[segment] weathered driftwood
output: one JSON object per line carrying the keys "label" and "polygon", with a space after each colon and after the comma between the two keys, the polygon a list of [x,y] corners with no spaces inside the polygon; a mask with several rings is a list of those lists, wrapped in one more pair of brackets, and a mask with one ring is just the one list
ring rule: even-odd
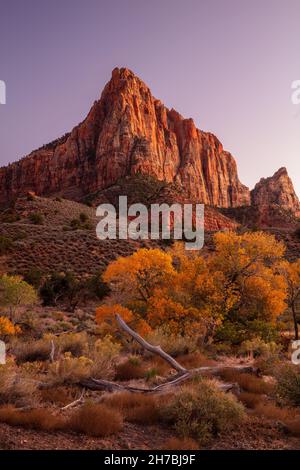
{"label": "weathered driftwood", "polygon": [[84,388],[79,398],[73,401],[65,406],[60,409],[62,410],[66,410],[70,408],[72,408],[80,404],[84,401],[85,390]]}
{"label": "weathered driftwood", "polygon": [[[173,358],[159,347],[152,345],[144,339],[137,333],[130,328],[120,316],[121,315],[116,314],[116,320],[122,330],[124,331],[137,341],[143,348],[150,352],[159,356],[167,362],[171,367],[177,371],[177,374],[167,381],[156,386],[150,388],[134,387],[120,384],[105,380],[90,378],[81,381],[81,385],[92,390],[104,390],[108,392],[115,392],[126,391],[147,394],[159,393],[167,390],[171,387],[175,386],[197,375],[208,373],[215,376],[225,369],[233,369],[242,372],[257,372],[256,369],[250,366],[233,366],[228,367],[222,366],[207,366],[191,369],[187,369],[181,365]],[[238,385],[222,383],[217,386],[223,391],[238,390]]]}

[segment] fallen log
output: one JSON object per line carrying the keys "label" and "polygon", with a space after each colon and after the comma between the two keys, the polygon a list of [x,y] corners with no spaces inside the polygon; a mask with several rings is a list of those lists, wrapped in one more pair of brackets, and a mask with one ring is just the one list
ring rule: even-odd
{"label": "fallen log", "polygon": [[[152,345],[143,338],[136,332],[130,328],[122,318],[117,313],[115,317],[119,327],[133,338],[145,349],[150,352],[159,356],[168,363],[171,367],[177,371],[177,374],[170,379],[156,386],[150,388],[144,387],[134,387],[127,385],[119,384],[115,382],[94,378],[92,377],[81,381],[80,384],[85,387],[91,390],[113,392],[130,391],[128,392],[147,394],[161,393],[166,391],[171,387],[176,386],[181,383],[192,378],[197,375],[208,373],[212,375],[217,375],[225,369],[233,369],[240,372],[257,373],[257,371],[253,366],[207,366],[191,369],[187,369],[180,364],[159,346]],[[239,391],[238,384],[235,383],[231,384],[221,383],[216,385],[225,392],[234,390]]]}

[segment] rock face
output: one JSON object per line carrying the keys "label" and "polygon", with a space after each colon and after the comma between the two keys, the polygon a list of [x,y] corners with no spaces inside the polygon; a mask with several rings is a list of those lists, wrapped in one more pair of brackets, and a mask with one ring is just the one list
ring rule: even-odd
{"label": "rock face", "polygon": [[270,208],[273,206],[279,206],[284,209],[293,213],[296,217],[300,217],[300,203],[294,189],[293,184],[287,172],[286,168],[280,168],[272,177],[266,178],[262,178],[251,192],[251,201],[253,206],[258,206],[260,211],[264,211],[266,208]]}
{"label": "rock face", "polygon": [[23,159],[0,170],[0,204],[4,204],[31,190],[38,195],[60,194],[71,199],[80,199],[83,195],[109,187],[123,177],[140,173],[154,176],[158,179],[181,185],[184,189],[187,196],[199,202],[218,207],[236,207],[250,204],[250,192],[238,179],[236,163],[231,154],[223,150],[222,145],[214,135],[197,129],[192,119],[185,119],[173,109],[169,110],[158,100],[153,97],[148,87],[129,70],[115,68],[111,79],[105,87],[100,99],[94,103],[86,119],[65,136],[33,152]]}

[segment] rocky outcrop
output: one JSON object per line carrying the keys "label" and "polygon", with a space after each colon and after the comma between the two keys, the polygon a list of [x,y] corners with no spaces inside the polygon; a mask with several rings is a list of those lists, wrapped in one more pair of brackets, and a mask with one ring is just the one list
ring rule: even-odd
{"label": "rocky outcrop", "polygon": [[129,70],[116,68],[100,99],[94,103],[86,119],[65,136],[33,152],[23,159],[0,170],[0,204],[4,204],[31,190],[38,195],[60,194],[71,199],[79,199],[84,195],[109,187],[123,177],[140,173],[154,176],[159,180],[178,184],[184,188],[187,197],[212,206],[221,207],[236,207],[250,204],[250,194],[248,188],[241,184],[238,178],[236,163],[233,157],[223,149],[222,145],[214,135],[197,129],[192,119],[185,119],[174,110],[169,110],[158,100],[153,97],[148,87]]}
{"label": "rocky outcrop", "polygon": [[271,208],[275,206],[279,206],[282,209],[293,213],[296,217],[300,217],[300,203],[294,189],[293,184],[287,172],[286,168],[280,168],[272,177],[266,178],[262,178],[251,192],[251,201],[252,205],[257,206],[261,212],[265,212],[267,208]]}

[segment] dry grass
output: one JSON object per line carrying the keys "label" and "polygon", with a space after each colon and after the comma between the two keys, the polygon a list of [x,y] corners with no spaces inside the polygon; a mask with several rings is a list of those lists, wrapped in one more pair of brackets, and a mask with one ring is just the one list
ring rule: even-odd
{"label": "dry grass", "polygon": [[241,392],[238,396],[238,400],[242,402],[246,407],[252,409],[256,407],[263,399],[261,395],[254,393],[244,391],[246,392]]}
{"label": "dry grass", "polygon": [[160,450],[199,450],[199,446],[197,442],[193,439],[189,438],[179,438],[174,437],[167,439],[163,445]]}
{"label": "dry grass", "polygon": [[45,408],[40,408],[21,411],[10,405],[7,405],[0,408],[0,422],[13,426],[20,426],[26,428],[51,432],[52,431],[72,431],[85,434],[90,436],[103,437],[113,434],[121,430],[123,426],[123,422],[121,414],[117,411],[109,408],[103,405],[89,403],[84,405],[73,413],[69,418],[54,415]]}
{"label": "dry grass", "polygon": [[56,361],[50,365],[47,379],[49,384],[56,385],[68,384],[77,383],[81,380],[89,376],[91,372],[91,368],[93,363],[89,358],[85,357],[72,357],[70,353],[65,353],[64,356],[60,357],[58,361]]}
{"label": "dry grass", "polygon": [[127,381],[127,380],[144,378],[146,373],[146,369],[144,365],[140,364],[138,361],[136,362],[130,359],[120,364],[116,367],[116,377],[115,375],[116,380]]}
{"label": "dry grass", "polygon": [[63,430],[65,427],[65,420],[61,417],[50,414],[48,410],[44,408],[33,409],[33,410],[22,411],[15,409],[12,405],[8,405],[0,408],[0,422],[8,424],[12,426],[19,426],[38,430],[51,431]]}
{"label": "dry grass", "polygon": [[216,365],[216,361],[213,360],[207,357],[203,354],[202,353],[197,351],[197,352],[187,354],[187,355],[180,357],[177,359],[180,364],[188,369],[195,368],[199,367],[212,366]]}
{"label": "dry grass", "polygon": [[73,413],[67,424],[68,429],[77,432],[86,434],[90,436],[99,437],[104,437],[119,432],[123,427],[123,422],[122,415],[117,410],[109,408],[103,404],[97,404],[87,403]]}
{"label": "dry grass", "polygon": [[263,379],[259,378],[247,373],[241,373],[236,371],[232,369],[225,369],[219,374],[221,378],[229,382],[238,383],[239,386],[245,391],[258,394],[264,394],[268,395],[273,393],[274,389],[273,384],[265,382]]}
{"label": "dry grass", "polygon": [[18,406],[27,406],[32,405],[38,401],[38,396],[39,394],[37,384],[35,381],[28,379],[19,377],[19,371],[16,365],[12,362],[8,362],[4,365],[0,365],[0,404],[14,404]]}
{"label": "dry grass", "polygon": [[48,360],[50,355],[51,349],[51,345],[50,341],[45,339],[35,341],[31,342],[21,342],[14,345],[13,352],[16,358],[18,364],[26,362],[44,361]]}
{"label": "dry grass", "polygon": [[290,408],[281,408],[272,403],[268,403],[264,402],[259,404],[255,406],[254,412],[259,416],[263,416],[269,419],[286,423],[291,421],[295,419],[297,415],[296,411]]}
{"label": "dry grass", "polygon": [[41,389],[40,392],[41,400],[46,403],[49,403],[60,406],[64,406],[71,402],[74,398],[72,397],[70,392],[64,387],[59,387],[55,388],[49,388]]}
{"label": "dry grass", "polygon": [[153,424],[159,422],[160,417],[158,400],[153,396],[148,396],[140,394],[135,394],[128,392],[123,392],[107,396],[104,401],[105,404],[110,407],[119,411],[127,421],[143,424]]}

